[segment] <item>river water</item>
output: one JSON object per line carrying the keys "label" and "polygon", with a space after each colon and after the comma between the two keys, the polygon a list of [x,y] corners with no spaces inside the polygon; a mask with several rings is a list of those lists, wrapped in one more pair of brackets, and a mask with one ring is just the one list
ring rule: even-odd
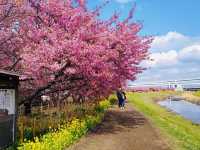
{"label": "river water", "polygon": [[182,116],[187,119],[191,120],[194,123],[200,124],[200,106],[183,100],[175,101],[168,99],[164,101],[158,101],[159,105],[163,106],[176,113]]}

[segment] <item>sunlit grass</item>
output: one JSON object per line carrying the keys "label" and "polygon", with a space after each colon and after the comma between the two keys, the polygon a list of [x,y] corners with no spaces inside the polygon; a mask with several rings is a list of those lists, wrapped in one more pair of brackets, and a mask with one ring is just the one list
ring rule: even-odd
{"label": "sunlit grass", "polygon": [[157,104],[156,104],[155,100],[162,99],[168,95],[174,93],[166,92],[152,92],[150,93],[128,93],[128,98],[131,103],[140,111],[143,112],[144,115],[151,120],[154,126],[159,127],[164,136],[165,137],[169,140],[172,145],[172,149],[189,150],[200,150],[200,126],[196,125],[185,119],[180,116],[168,111]]}
{"label": "sunlit grass", "polygon": [[200,97],[200,91],[197,91],[193,94],[196,96]]}
{"label": "sunlit grass", "polygon": [[200,104],[200,91],[193,92],[189,91],[186,91],[181,93],[181,97],[182,97],[186,100],[192,103],[199,104]]}

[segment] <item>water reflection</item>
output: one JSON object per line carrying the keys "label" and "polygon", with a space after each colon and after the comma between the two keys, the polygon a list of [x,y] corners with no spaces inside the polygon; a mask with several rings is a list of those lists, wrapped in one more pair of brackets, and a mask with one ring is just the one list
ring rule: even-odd
{"label": "water reflection", "polygon": [[165,107],[181,115],[185,118],[191,120],[192,122],[200,124],[200,106],[183,100],[175,101],[172,99],[173,100],[169,99],[166,99],[168,100],[158,102],[160,105]]}

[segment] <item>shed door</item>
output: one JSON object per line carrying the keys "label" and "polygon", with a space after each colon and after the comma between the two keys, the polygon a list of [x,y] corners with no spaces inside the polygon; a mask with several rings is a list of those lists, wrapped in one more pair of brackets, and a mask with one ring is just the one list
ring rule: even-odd
{"label": "shed door", "polygon": [[15,124],[14,125],[15,117],[15,90],[13,89],[0,89],[0,149],[5,147],[9,145],[13,142],[14,138],[14,134]]}

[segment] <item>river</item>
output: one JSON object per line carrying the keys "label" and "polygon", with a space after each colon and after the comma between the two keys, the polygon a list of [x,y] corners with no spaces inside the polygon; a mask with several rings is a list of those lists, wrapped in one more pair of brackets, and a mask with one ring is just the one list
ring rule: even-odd
{"label": "river", "polygon": [[182,116],[187,119],[191,120],[194,123],[200,124],[200,106],[195,104],[193,104],[184,100],[180,100],[176,101],[172,99],[168,99],[166,100],[157,102],[160,104],[158,105],[160,105],[167,108],[168,109]]}

